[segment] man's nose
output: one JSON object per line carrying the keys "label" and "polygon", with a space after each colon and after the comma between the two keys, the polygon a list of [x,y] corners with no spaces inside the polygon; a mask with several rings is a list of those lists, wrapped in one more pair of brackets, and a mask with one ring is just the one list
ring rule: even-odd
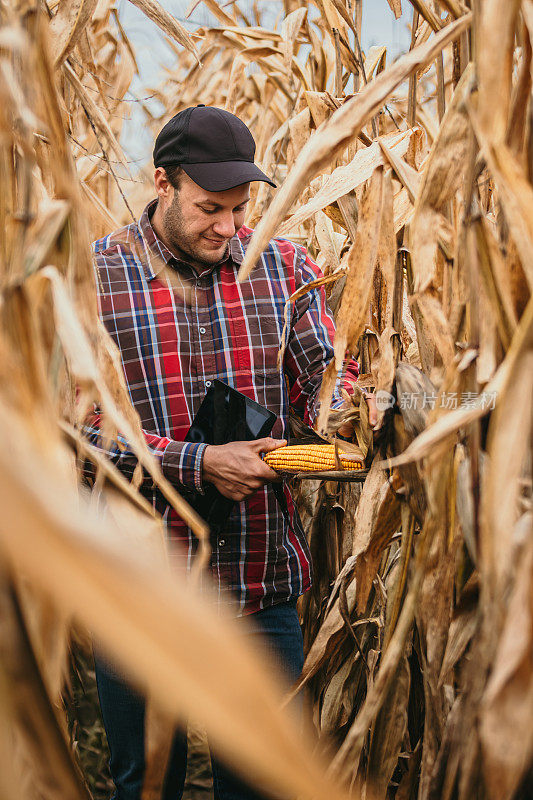
{"label": "man's nose", "polygon": [[213,227],[214,232],[218,235],[225,238],[231,238],[235,234],[236,230],[233,214],[230,213],[218,216]]}

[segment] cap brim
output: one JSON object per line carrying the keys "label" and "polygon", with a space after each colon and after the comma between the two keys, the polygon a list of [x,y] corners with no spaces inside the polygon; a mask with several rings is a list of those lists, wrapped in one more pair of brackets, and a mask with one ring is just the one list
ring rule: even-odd
{"label": "cap brim", "polygon": [[276,184],[261,171],[254,163],[246,161],[226,161],[220,162],[185,164],[180,165],[184,171],[194,182],[207,191],[217,192],[227,190],[252,181],[261,181],[269,183],[272,187],[276,188]]}

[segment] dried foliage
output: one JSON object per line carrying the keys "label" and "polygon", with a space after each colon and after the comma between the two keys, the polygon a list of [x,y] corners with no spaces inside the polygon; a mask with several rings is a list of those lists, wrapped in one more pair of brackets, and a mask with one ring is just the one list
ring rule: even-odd
{"label": "dried foliage", "polygon": [[[255,133],[258,163],[281,184],[275,194],[266,184],[253,184],[247,223],[257,228],[240,275],[245,280],[269,237],[280,234],[305,244],[324,272],[323,284],[338,323],[334,360],[322,384],[324,402],[347,353],[357,355],[363,371],[345,410],[332,415],[323,401],[318,427],[329,438],[345,419],[356,420],[354,451],[369,467],[363,484],[336,479],[294,482],[314,558],[316,585],[300,602],[307,656],[299,686],[305,686],[320,763],[278,710],[279,692],[235,636],[231,621],[214,619],[204,599],[165,574],[161,525],[136,490],[84,443],[76,430],[92,402],[101,405],[109,436],[119,429],[133,442],[143,465],[204,542],[198,568],[207,554],[206,531],[151,461],[127,397],[115,351],[97,321],[88,242],[131,217],[130,207],[150,198],[149,186],[131,181],[120,143],[125,96],[138,65],[132,48],[108,0],[0,5],[0,141],[1,295],[0,316],[2,469],[0,691],[15,733],[0,727],[0,789],[11,796],[31,795],[29,775],[44,798],[89,796],[66,745],[65,723],[57,709],[72,622],[89,629],[167,714],[200,716],[220,752],[290,796],[342,796],[341,783],[363,798],[517,800],[533,793],[533,457],[533,188],[531,82],[533,19],[532,0],[412,1],[411,49],[390,64],[384,46],[361,51],[362,2],[286,0],[274,28],[261,11],[203,0],[217,24],[189,33],[153,0],[134,3],[167,34],[176,61],[154,92],[165,112],[147,119],[155,133],[169,116],[200,101],[236,112]],[[74,472],[75,451],[94,461],[100,475],[90,498]],[[372,433],[361,389],[374,389],[380,402],[377,429]],[[149,774],[156,783],[164,767],[155,723]],[[400,17],[401,0],[389,0],[390,13]],[[212,691],[224,679],[225,697]]]}

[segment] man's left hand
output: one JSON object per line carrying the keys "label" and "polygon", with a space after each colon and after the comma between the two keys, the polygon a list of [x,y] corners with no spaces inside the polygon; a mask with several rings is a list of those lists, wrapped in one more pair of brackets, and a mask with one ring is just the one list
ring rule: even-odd
{"label": "man's left hand", "polygon": [[[374,394],[370,393],[365,393],[364,396],[368,407],[369,423],[371,428],[374,428],[378,417],[378,412]],[[352,423],[346,423],[339,428],[337,432],[340,435],[344,437],[351,437],[355,431]],[[350,408],[350,404],[346,401],[341,409],[341,410]]]}

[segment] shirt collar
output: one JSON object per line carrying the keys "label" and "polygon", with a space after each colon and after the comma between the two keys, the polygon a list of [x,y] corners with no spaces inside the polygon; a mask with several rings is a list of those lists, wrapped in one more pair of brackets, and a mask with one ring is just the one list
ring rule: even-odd
{"label": "shirt collar", "polygon": [[[165,265],[175,268],[176,264],[182,263],[188,264],[184,261],[180,262],[157,236],[151,224],[151,218],[157,203],[157,198],[146,206],[138,222],[138,228],[140,236],[145,245],[144,250],[147,257],[140,260],[147,280],[151,280],[159,274]],[[202,274],[207,274],[213,271],[229,258],[239,267],[242,263],[244,255],[243,248],[237,232],[229,241],[227,255],[211,268],[207,268]]]}

